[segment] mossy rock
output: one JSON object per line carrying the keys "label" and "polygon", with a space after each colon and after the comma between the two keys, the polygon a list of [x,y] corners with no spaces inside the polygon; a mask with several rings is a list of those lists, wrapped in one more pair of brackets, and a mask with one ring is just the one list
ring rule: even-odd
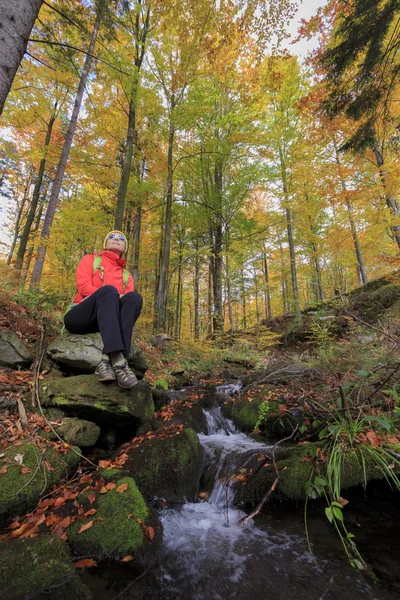
{"label": "mossy rock", "polygon": [[198,487],[203,465],[203,451],[196,433],[188,427],[173,434],[159,430],[154,437],[146,440],[137,447],[126,451],[129,457],[125,467],[132,475],[146,500],[151,501],[157,498],[173,503],[182,503],[186,501],[194,501],[197,496]]}
{"label": "mossy rock", "polygon": [[[276,456],[276,460],[280,478],[275,494],[278,497],[296,501],[304,501],[306,497],[305,483],[318,475],[326,476],[325,464],[318,462],[318,474],[315,469],[315,460],[311,457],[316,454],[317,449],[322,447],[320,442],[288,447],[280,450]],[[365,481],[384,479],[385,475],[379,469],[371,457],[365,455],[365,474],[359,450],[342,454],[341,489],[346,489],[360,485],[364,485]],[[268,467],[262,468],[252,477],[237,488],[235,497],[237,502],[245,505],[256,506],[271,487],[275,479],[275,470],[271,459]]]}
{"label": "mossy rock", "polygon": [[251,402],[238,399],[233,402],[228,402],[222,405],[222,414],[227,418],[231,419],[239,430],[246,433],[249,433],[253,431],[257,423],[259,412],[259,407],[262,401],[261,399],[255,399]]}
{"label": "mossy rock", "polygon": [[[58,452],[51,446],[47,447],[43,439],[43,448],[29,442],[19,446],[13,446],[4,452],[4,456],[0,460],[0,468],[7,464],[7,471],[0,478],[0,523],[4,522],[11,517],[28,511],[34,508],[41,496],[45,494],[53,485],[66,476],[79,462],[81,455],[80,449],[76,447],[66,453]],[[21,472],[23,466],[32,470],[25,474]],[[10,463],[4,459],[11,459]],[[17,462],[22,460],[22,465]]]}
{"label": "mossy rock", "polygon": [[81,447],[89,447],[95,445],[100,435],[100,427],[94,423],[85,420],[74,418],[64,418],[61,425],[56,430],[60,437],[66,441],[67,443],[77,445]]}
{"label": "mossy rock", "polygon": [[140,382],[132,388],[127,390],[122,389],[114,381],[108,384],[100,383],[95,375],[82,375],[73,377],[68,377],[47,382],[42,385],[43,406],[61,408],[68,416],[77,416],[98,423],[106,422],[121,426],[130,425],[134,428],[152,420],[154,411],[154,405],[150,387],[144,382]]}
{"label": "mossy rock", "polygon": [[[100,333],[95,333],[80,335],[64,332],[64,334],[59,336],[53,340],[49,346],[47,354],[54,361],[66,372],[75,373],[84,373],[88,374],[93,373],[101,359],[103,344]],[[129,365],[134,371],[138,378],[142,379],[149,366],[146,358],[138,346],[132,343],[128,361]]]}
{"label": "mossy rock", "polygon": [[93,597],[90,592],[83,584],[78,576],[69,554],[67,545],[57,538],[42,536],[34,538],[5,542],[0,545],[0,598],[7,600],[21,600],[27,598],[34,598],[38,600],[88,600]]}
{"label": "mossy rock", "polygon": [[396,302],[400,300],[400,285],[397,283],[389,283],[374,291],[366,291],[357,295],[354,299],[351,306],[363,319],[369,323],[375,323],[382,314],[393,306]]}
{"label": "mossy rock", "polygon": [[[202,407],[198,404],[192,404],[188,405],[184,405],[177,408],[172,417],[169,423],[174,424],[181,424],[185,427],[192,429],[197,433],[207,433],[208,428],[207,425],[207,419]],[[165,426],[165,422],[161,418],[155,420],[156,429]]]}
{"label": "mossy rock", "polygon": [[[90,504],[87,498],[89,491],[78,495],[78,501],[87,509],[96,509],[97,513],[73,524],[68,531],[68,541],[76,553],[81,556],[89,556],[99,560],[106,558],[120,559],[128,555],[133,555],[141,558],[147,555],[152,544],[145,532],[146,527],[151,523],[154,530],[160,530],[160,525],[155,523],[154,517],[147,505],[133,478],[116,469],[106,469],[101,474],[106,483],[114,483],[116,487],[103,494],[98,492],[90,492],[95,494],[95,500]],[[80,528],[88,523],[93,520],[93,526],[79,534]],[[119,486],[127,486],[124,491],[118,492]]]}

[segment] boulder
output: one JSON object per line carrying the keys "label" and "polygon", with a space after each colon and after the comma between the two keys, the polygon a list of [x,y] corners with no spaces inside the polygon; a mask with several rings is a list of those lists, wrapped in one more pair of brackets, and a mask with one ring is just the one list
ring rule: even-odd
{"label": "boulder", "polygon": [[60,426],[56,430],[60,437],[68,443],[82,447],[87,447],[95,445],[100,435],[100,427],[94,423],[85,420],[74,418],[63,418]]}
{"label": "boulder", "polygon": [[67,545],[61,539],[44,536],[33,538],[11,540],[0,545],[0,597],[6,600],[17,600],[32,598],[39,600],[89,600],[92,596],[88,589],[83,585],[78,576],[69,554]]}
{"label": "boulder", "polygon": [[16,334],[15,332],[6,330],[0,330],[0,365],[16,369],[19,367],[26,367],[30,366],[34,358],[32,354]]}
{"label": "boulder", "polygon": [[127,427],[135,431],[141,424],[151,422],[154,411],[154,406],[150,387],[143,381],[127,391],[119,387],[116,382],[100,383],[95,375],[80,375],[73,377],[67,377],[46,382],[42,386],[42,404],[47,407],[54,407],[61,408],[68,416],[75,416],[102,424],[106,423],[121,427]]}
{"label": "boulder", "polygon": [[160,430],[135,447],[123,448],[123,452],[129,456],[124,466],[134,477],[139,488],[146,500],[151,501],[156,498],[175,503],[182,503],[186,501],[194,501],[197,496],[198,487],[203,465],[203,451],[196,433],[191,429],[174,428],[169,430]]}
{"label": "boulder", "polygon": [[[296,501],[304,501],[306,497],[306,489],[305,484],[319,475],[326,476],[326,468],[324,462],[318,461],[318,473],[315,469],[315,457],[318,449],[322,449],[321,442],[283,448],[277,452],[276,460],[280,478],[274,496]],[[341,479],[341,489],[343,490],[360,485],[364,485],[365,481],[385,479],[385,476],[371,457],[363,452],[363,460],[359,453],[359,448],[342,454]],[[243,505],[256,506],[271,487],[275,479],[275,470],[271,459],[266,468],[262,467],[257,470],[256,465],[247,465],[254,467],[255,474],[237,487],[235,497],[236,502]]]}
{"label": "boulder", "polygon": [[46,493],[51,487],[70,472],[79,462],[81,455],[78,446],[64,453],[62,444],[58,447],[60,451],[56,451],[56,447],[42,439],[42,445],[28,442],[18,446],[13,446],[4,451],[4,455],[0,460],[0,469],[5,470],[0,477],[0,522],[4,522],[13,516],[33,509],[42,495]]}
{"label": "boulder", "polygon": [[[85,374],[95,373],[94,372],[101,358],[103,345],[100,333],[80,335],[72,334],[66,332],[53,340],[48,349],[47,354],[54,361],[64,370],[69,372]],[[145,357],[141,350],[136,346],[132,344],[131,350],[128,360],[129,365],[136,374],[138,378],[142,379],[149,366]]]}
{"label": "boulder", "polygon": [[[133,478],[117,469],[107,469],[102,471],[101,475],[104,481],[103,489],[97,492],[89,491],[94,496],[88,500],[89,492],[84,492],[78,496],[78,502],[87,510],[91,509],[96,510],[95,517],[91,515],[73,524],[68,531],[68,542],[79,556],[89,556],[98,560],[105,558],[120,559],[128,555],[132,555],[136,558],[146,558],[148,554],[152,553],[155,545],[150,542],[156,534],[161,533],[161,525],[154,517],[143,498]],[[80,533],[81,528],[86,525],[93,520],[92,526]],[[108,484],[112,488],[104,492]],[[155,542],[160,537],[156,535]]]}
{"label": "boulder", "polygon": [[[168,421],[171,424],[181,424],[185,427],[192,429],[197,433],[207,433],[208,429],[206,416],[203,409],[200,404],[187,403],[177,407]],[[155,426],[157,429],[165,426],[165,421],[159,416],[155,421]],[[173,409],[173,404],[171,406]]]}

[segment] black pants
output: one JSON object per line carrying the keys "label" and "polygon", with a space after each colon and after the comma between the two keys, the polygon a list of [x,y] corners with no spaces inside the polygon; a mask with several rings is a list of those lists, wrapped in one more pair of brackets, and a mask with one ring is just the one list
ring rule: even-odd
{"label": "black pants", "polygon": [[64,318],[65,327],[72,334],[86,334],[100,331],[104,346],[103,355],[120,350],[127,359],[130,351],[133,327],[139,316],[142,308],[142,296],[137,292],[129,292],[120,298],[117,289],[110,285],[105,285],[68,311]]}

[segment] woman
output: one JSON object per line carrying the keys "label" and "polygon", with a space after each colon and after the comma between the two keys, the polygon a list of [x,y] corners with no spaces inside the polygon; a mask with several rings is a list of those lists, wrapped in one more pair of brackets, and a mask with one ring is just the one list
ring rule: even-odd
{"label": "woman", "polygon": [[127,250],[127,240],[122,232],[114,230],[107,234],[101,254],[90,254],[84,256],[77,267],[76,278],[78,291],[74,299],[74,304],[64,317],[65,328],[72,334],[86,334],[100,331],[104,346],[101,360],[96,370],[99,380],[103,382],[116,380],[121,388],[130,388],[137,384],[137,379],[128,366],[127,360],[130,350],[133,327],[140,314],[142,307],[142,296],[134,290],[133,276],[125,270],[125,257]]}

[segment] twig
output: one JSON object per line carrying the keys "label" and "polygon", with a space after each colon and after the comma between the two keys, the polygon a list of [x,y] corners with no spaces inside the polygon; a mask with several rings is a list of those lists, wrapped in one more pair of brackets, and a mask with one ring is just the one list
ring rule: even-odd
{"label": "twig", "polygon": [[42,361],[42,358],[39,363],[39,359],[42,355],[43,349],[43,343],[45,328],[42,324],[41,329],[41,334],[38,353],[36,355],[33,367],[34,382],[33,382],[31,398],[32,406],[36,407],[36,400],[35,402],[36,392],[36,381],[38,381],[37,375],[40,369],[40,365]]}
{"label": "twig", "polygon": [[383,447],[387,453],[388,453],[394,457],[399,460],[400,458],[400,454],[393,451],[384,446]]}
{"label": "twig", "polygon": [[117,600],[122,597],[129,588],[147,574],[152,567],[156,564],[155,560],[145,571],[128,584],[118,595],[113,598],[113,600]]}
{"label": "twig", "polygon": [[294,375],[300,375],[311,372],[315,372],[316,369],[304,367],[299,367],[291,369],[287,367],[282,368],[269,374],[265,377],[252,383],[247,386],[241,391],[240,396],[241,396],[247,391],[254,386],[267,382],[268,380],[281,373],[286,373]]}
{"label": "twig", "polygon": [[359,317],[358,317],[353,313],[345,309],[344,310],[345,314],[346,314],[355,320],[368,327],[382,334],[393,342],[397,345],[399,345],[400,343],[400,338],[396,336],[395,337],[391,336],[388,332],[383,329],[378,328],[365,321]]}
{"label": "twig", "polygon": [[238,525],[243,525],[246,523],[260,512],[264,505],[275,490],[278,484],[280,476],[279,472],[275,458],[275,449],[282,443],[291,439],[295,434],[298,428],[297,424],[290,436],[276,442],[273,447],[272,456],[276,477],[271,487],[262,499],[254,511],[245,517],[242,517],[239,521]]}
{"label": "twig", "polygon": [[40,460],[39,460],[36,468],[32,476],[16,493],[17,494],[21,493],[23,489],[29,485],[32,482],[36,475],[41,465],[43,459],[44,453],[45,452],[41,452]]}
{"label": "twig", "polygon": [[275,455],[273,451],[273,462],[276,476],[274,481],[271,487],[268,491],[264,496],[261,501],[255,509],[250,514],[245,517],[242,517],[239,521],[238,525],[243,525],[256,516],[261,511],[263,507],[270,497],[275,490],[278,484],[280,478],[278,468],[275,459]]}
{"label": "twig", "polygon": [[45,350],[44,350],[39,358],[38,366],[35,375],[34,385],[36,397],[36,399],[41,415],[45,421],[50,427],[52,431],[60,441],[68,447],[76,454],[81,458],[93,466],[97,469],[99,467],[89,459],[80,453],[76,451],[72,445],[67,443],[57,432],[54,428],[51,423],[46,417],[43,412],[39,394],[39,381],[38,377],[41,363],[43,359]]}
{"label": "twig", "polygon": [[394,369],[384,381],[364,400],[364,404],[369,400],[379,391],[380,391],[393,376],[400,368],[400,362],[399,362]]}

